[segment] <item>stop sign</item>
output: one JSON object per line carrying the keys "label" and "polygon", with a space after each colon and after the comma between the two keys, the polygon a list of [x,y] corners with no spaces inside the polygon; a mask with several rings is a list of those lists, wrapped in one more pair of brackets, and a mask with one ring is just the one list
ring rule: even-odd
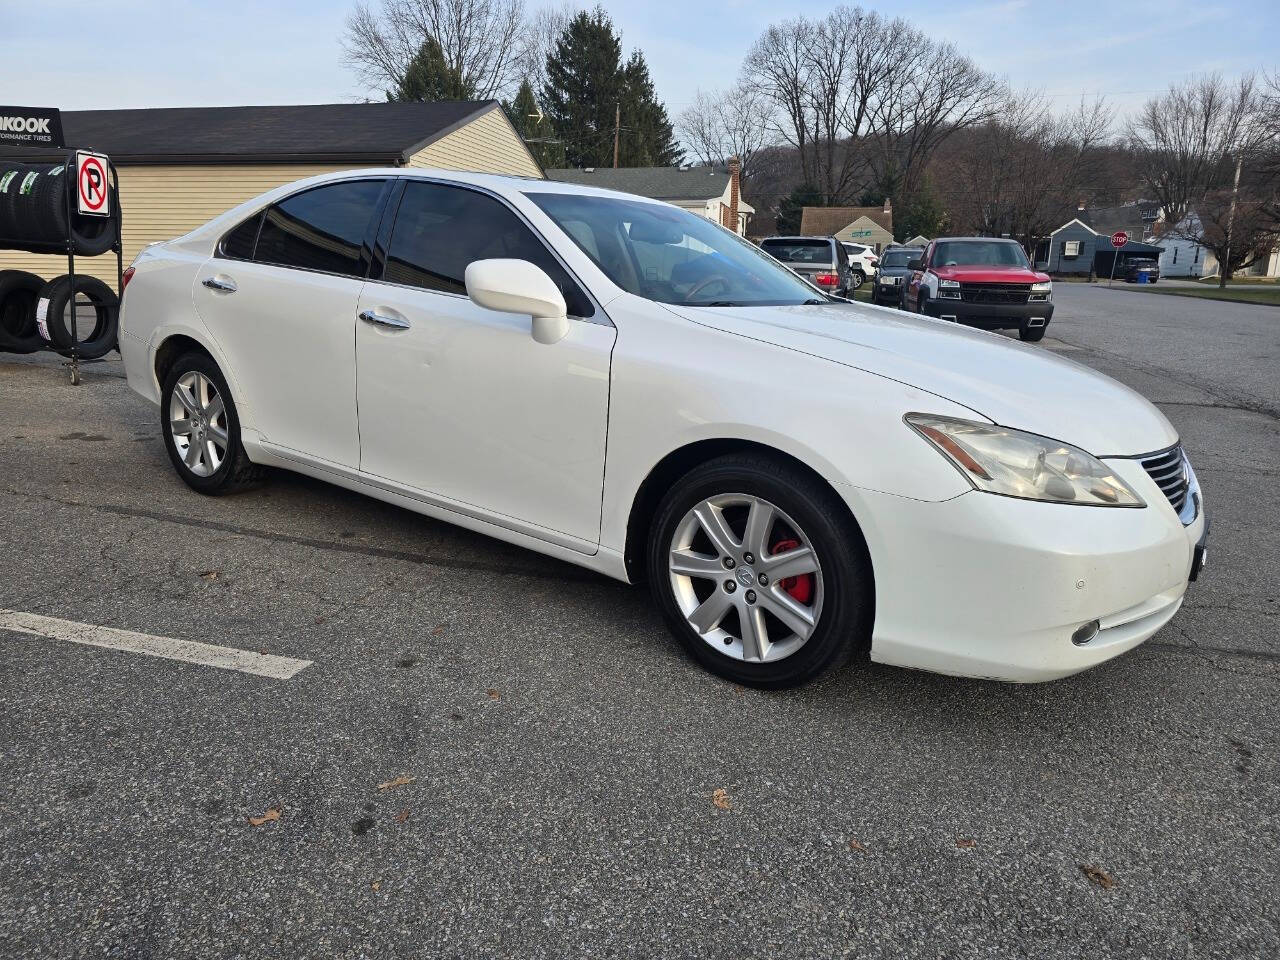
{"label": "stop sign", "polygon": [[1127,232],[1122,230],[1114,233],[1110,239],[1112,246],[1117,249],[1122,247],[1127,243],[1129,238]]}

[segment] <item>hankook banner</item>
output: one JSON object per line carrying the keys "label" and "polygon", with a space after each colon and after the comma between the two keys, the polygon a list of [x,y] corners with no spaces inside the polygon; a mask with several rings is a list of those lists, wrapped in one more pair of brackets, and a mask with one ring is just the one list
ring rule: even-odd
{"label": "hankook banner", "polygon": [[60,111],[56,108],[45,108],[14,106],[0,106],[0,146],[54,148],[65,147],[61,122]]}

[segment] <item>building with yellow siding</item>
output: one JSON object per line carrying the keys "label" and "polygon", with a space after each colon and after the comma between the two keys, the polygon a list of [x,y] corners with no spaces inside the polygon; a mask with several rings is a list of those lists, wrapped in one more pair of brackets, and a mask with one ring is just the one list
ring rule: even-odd
{"label": "building with yellow siding", "polygon": [[[312,175],[365,167],[408,166],[511,174],[542,178],[542,170],[496,100],[389,103],[71,111],[61,114],[66,145],[109,154],[119,174],[125,266],[148,244],[180,236],[229,209],[272,188]],[[25,269],[48,279],[66,272],[66,256],[0,251],[0,269]],[[77,258],[77,271],[96,275],[115,287],[115,257]]]}

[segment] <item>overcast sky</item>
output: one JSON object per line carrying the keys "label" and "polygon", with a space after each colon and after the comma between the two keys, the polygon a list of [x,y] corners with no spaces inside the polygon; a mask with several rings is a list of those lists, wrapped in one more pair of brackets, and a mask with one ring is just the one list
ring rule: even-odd
{"label": "overcast sky", "polygon": [[[357,100],[368,94],[344,65],[339,40],[353,0],[167,0],[94,0],[45,0],[27,5],[1,0],[5,30],[0,35],[0,103],[70,109],[194,105],[311,103]],[[1063,3],[1046,0],[943,0],[939,2],[864,3],[865,7],[909,19],[934,37],[950,39],[982,65],[1020,86],[1040,89],[1065,106],[1085,94],[1104,93],[1122,111],[1189,74],[1211,71],[1232,75],[1251,69],[1280,67],[1280,4],[1269,0],[1141,0]],[[742,57],[764,27],[800,8],[783,0],[614,0],[604,4],[622,33],[624,49],[639,47],[648,59],[657,89],[674,119],[699,90],[728,86],[736,76]],[[802,8],[816,15],[828,7],[806,4]]]}

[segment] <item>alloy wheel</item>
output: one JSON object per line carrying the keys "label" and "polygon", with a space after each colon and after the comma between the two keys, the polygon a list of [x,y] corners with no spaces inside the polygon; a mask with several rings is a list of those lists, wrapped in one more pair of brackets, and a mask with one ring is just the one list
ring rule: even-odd
{"label": "alloy wheel", "polygon": [[176,381],[170,398],[168,424],[173,443],[186,468],[197,477],[209,477],[221,467],[229,446],[229,430],[225,403],[216,386],[209,377],[198,371],[188,371]]}
{"label": "alloy wheel", "polygon": [[719,653],[748,662],[774,662],[793,655],[811,638],[820,619],[823,599],[823,577],[818,555],[804,531],[780,507],[754,495],[732,493],[706,498],[689,510],[676,527],[668,551],[668,571],[674,598],[689,627]]}

